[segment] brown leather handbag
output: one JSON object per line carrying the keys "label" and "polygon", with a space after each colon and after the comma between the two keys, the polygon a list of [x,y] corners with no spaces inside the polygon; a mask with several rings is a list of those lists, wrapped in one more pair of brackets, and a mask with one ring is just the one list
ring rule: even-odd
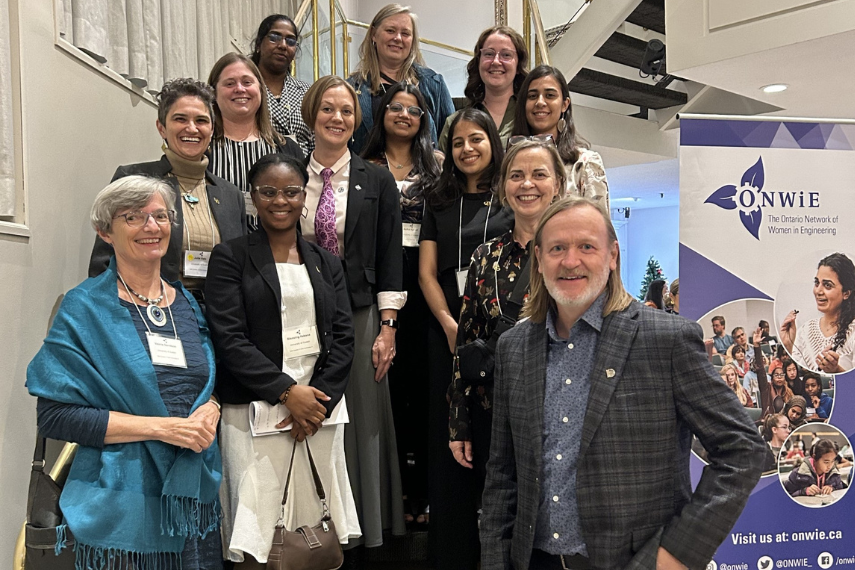
{"label": "brown leather handbag", "polygon": [[297,442],[295,439],[283,496],[280,517],[276,525],[272,546],[267,561],[266,570],[337,570],[343,565],[343,553],[327,503],[324,489],[312,456],[307,438],[305,445],[315,484],[317,494],[322,506],[322,516],[318,524],[312,526],[304,525],[293,531],[289,531],[284,527],[285,507],[287,499]]}

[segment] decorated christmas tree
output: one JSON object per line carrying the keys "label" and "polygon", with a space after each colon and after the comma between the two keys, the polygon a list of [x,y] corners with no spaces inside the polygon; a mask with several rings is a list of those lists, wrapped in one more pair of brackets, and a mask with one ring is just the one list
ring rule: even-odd
{"label": "decorated christmas tree", "polygon": [[648,261],[646,270],[639,295],[639,300],[644,300],[650,285],[654,280],[667,280],[657,260],[652,255]]}

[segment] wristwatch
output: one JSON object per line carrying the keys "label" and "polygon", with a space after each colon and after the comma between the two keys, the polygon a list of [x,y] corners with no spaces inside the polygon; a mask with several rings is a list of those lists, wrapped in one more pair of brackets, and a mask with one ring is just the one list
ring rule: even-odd
{"label": "wristwatch", "polygon": [[394,329],[398,329],[398,321],[395,319],[389,319],[385,320],[381,320],[380,323],[381,326],[385,325],[390,327]]}

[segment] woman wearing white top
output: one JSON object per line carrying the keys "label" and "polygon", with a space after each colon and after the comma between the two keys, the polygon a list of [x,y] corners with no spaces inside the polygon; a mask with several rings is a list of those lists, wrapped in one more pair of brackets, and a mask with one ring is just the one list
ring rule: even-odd
{"label": "woman wearing white top", "polygon": [[[345,543],[361,535],[344,454],[343,397],[352,360],[354,341],[350,305],[340,261],[318,246],[303,240],[296,230],[305,202],[306,169],[300,161],[277,153],[262,157],[249,172],[253,200],[262,227],[256,232],[218,246],[212,254],[207,283],[208,317],[218,355],[217,381],[223,413],[220,436],[223,452],[224,476],[220,492],[223,511],[223,538],[227,558],[243,569],[262,568],[270,551],[293,448],[291,438],[310,441],[312,454],[326,492],[330,511],[340,542]],[[305,449],[297,445],[284,521],[287,530],[317,524],[321,511]],[[291,425],[291,432],[254,436],[250,427],[250,405],[260,405],[263,400],[277,412],[284,406],[291,415],[276,425],[277,429]],[[302,330],[309,333],[298,347],[289,340]]]}
{"label": "woman wearing white top", "polygon": [[517,105],[512,140],[515,136],[550,135],[556,145],[565,165],[567,185],[567,191],[577,195],[605,201],[605,208],[609,208],[608,185],[602,159],[578,133],[572,115],[572,108],[568,85],[562,73],[557,68],[542,65],[533,69],[527,76],[518,92],[521,103]]}
{"label": "woman wearing white top", "polygon": [[781,340],[787,350],[799,364],[807,368],[827,373],[843,373],[852,369],[855,350],[855,288],[855,264],[843,253],[833,253],[819,262],[813,288],[817,309],[823,316],[809,321],[797,330],[796,321],[797,310],[790,311],[780,327]]}
{"label": "woman wearing white top", "polygon": [[382,546],[384,529],[401,536],[405,533],[401,484],[387,374],[395,353],[397,313],[407,300],[402,288],[402,230],[399,193],[393,176],[388,170],[364,160],[348,149],[348,142],[362,117],[356,93],[348,83],[336,76],[327,76],[316,81],[305,95],[301,111],[305,122],[315,133],[315,147],[309,159],[306,209],[301,220],[302,236],[342,259],[349,290],[355,333],[354,360],[346,393],[350,422],[344,431],[348,470],[355,496],[365,547]]}

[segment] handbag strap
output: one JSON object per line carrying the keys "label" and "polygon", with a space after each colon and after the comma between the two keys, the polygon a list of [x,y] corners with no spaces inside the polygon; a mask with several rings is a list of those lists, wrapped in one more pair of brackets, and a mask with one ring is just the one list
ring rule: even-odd
{"label": "handbag strap", "polygon": [[32,471],[44,472],[45,462],[46,438],[39,433],[37,433],[36,443],[34,451],[32,466]]}
{"label": "handbag strap", "polygon": [[[496,325],[491,336],[487,342],[487,346],[494,352],[499,338],[502,334],[514,326],[518,319],[523,305],[524,299],[530,284],[530,257],[523,267],[513,291],[505,306],[506,308],[499,317]],[[498,289],[496,293],[498,296]]]}
{"label": "handbag strap", "polygon": [[[313,476],[317,495],[322,504],[324,511],[323,520],[328,520],[330,515],[328,510],[324,488],[310,450],[308,438],[304,442]],[[291,475],[293,469],[294,457],[296,454],[297,440],[294,439],[291,458],[281,505],[284,513],[284,507],[288,497]]]}

